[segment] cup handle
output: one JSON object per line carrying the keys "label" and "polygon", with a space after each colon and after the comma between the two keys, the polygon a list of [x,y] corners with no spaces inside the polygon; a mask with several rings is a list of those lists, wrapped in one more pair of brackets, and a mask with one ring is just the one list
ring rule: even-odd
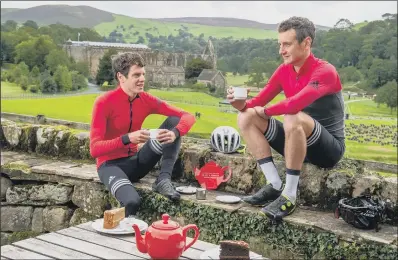
{"label": "cup handle", "polygon": [[194,244],[197,240],[199,236],[199,232],[198,227],[194,224],[190,224],[186,226],[184,226],[182,232],[186,243],[186,241],[187,233],[189,229],[193,229],[195,232],[194,238],[193,239],[189,244],[185,246],[184,251],[185,251]]}

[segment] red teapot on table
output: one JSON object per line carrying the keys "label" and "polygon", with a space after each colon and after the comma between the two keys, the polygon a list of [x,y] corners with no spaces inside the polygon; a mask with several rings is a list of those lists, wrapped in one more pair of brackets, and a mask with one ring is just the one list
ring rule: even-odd
{"label": "red teapot on table", "polygon": [[[201,186],[201,187],[206,189],[209,190],[213,190],[217,189],[220,184],[224,182],[226,182],[230,179],[232,175],[231,162],[229,162],[229,166],[222,167],[215,162],[211,161],[207,163],[200,169],[195,168],[195,177]],[[224,177],[224,172],[229,169],[229,174],[225,179]]]}
{"label": "red teapot on table", "polygon": [[[137,249],[142,253],[147,253],[153,259],[178,259],[182,254],[186,250],[196,242],[199,236],[199,231],[197,225],[191,224],[182,227],[176,222],[170,220],[170,216],[167,214],[163,214],[162,219],[153,223],[147,230],[144,236],[141,235],[138,225],[134,224],[132,226],[135,231]],[[192,229],[195,231],[195,235],[192,241],[188,244],[186,244],[186,237],[188,229]]]}

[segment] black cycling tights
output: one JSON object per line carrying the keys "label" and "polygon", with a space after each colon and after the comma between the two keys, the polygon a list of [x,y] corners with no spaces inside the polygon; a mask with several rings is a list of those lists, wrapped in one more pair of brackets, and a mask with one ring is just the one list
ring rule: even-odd
{"label": "black cycling tights", "polygon": [[[126,216],[135,215],[140,205],[141,199],[131,182],[136,182],[148,174],[162,157],[161,164],[160,174],[156,181],[157,182],[166,178],[171,178],[173,168],[178,156],[181,144],[181,138],[177,137],[173,143],[162,145],[156,140],[148,140],[138,153],[133,156],[108,161],[102,164],[98,170],[99,177],[101,181],[126,210]],[[165,129],[172,130],[178,123],[180,118],[176,117],[168,117],[158,129]]]}

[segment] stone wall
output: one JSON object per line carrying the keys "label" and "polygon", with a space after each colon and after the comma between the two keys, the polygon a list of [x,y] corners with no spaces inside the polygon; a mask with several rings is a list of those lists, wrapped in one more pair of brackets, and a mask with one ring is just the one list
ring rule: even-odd
{"label": "stone wall", "polygon": [[56,162],[50,159],[34,157],[28,154],[21,154],[3,151],[2,150],[1,189],[1,245],[7,244],[25,238],[47,232],[51,232],[86,222],[103,216],[103,211],[117,204],[96,177],[95,166],[89,167],[73,167],[77,164]]}
{"label": "stone wall", "polygon": [[[379,196],[387,202],[389,213],[394,222],[398,221],[398,215],[393,216],[393,212],[398,212],[397,203],[397,174],[392,174],[386,177],[379,176],[367,168],[360,161],[350,160],[342,160],[334,169],[324,170],[310,164],[304,164],[300,180],[298,202],[302,205],[321,209],[332,210],[340,198],[354,196],[367,192]],[[89,132],[68,128],[64,126],[53,126],[18,123],[11,121],[2,118],[2,125],[0,136],[3,146],[10,150],[22,151],[51,156],[57,158],[69,158],[94,163],[94,159],[90,156],[89,143]],[[224,166],[230,162],[233,170],[233,176],[230,181],[221,185],[218,190],[242,194],[249,194],[254,192],[264,185],[265,181],[264,176],[259,169],[254,158],[249,155],[236,154],[230,155],[212,152],[209,145],[200,141],[184,138],[180,155],[175,168],[173,178],[197,184],[194,174],[195,168],[201,168],[206,162],[213,160]],[[282,180],[285,179],[285,165],[282,159],[275,156],[275,163]]]}
{"label": "stone wall", "polygon": [[[291,257],[305,258],[311,257],[315,259],[324,253],[337,258],[344,256],[349,250],[351,255],[357,252],[369,257],[376,255],[380,252],[390,255],[396,248],[396,226],[384,226],[381,232],[364,232],[356,230],[342,221],[333,220],[332,206],[343,196],[354,196],[366,190],[388,201],[389,216],[393,224],[397,222],[397,177],[386,178],[371,174],[361,163],[343,161],[339,166],[329,172],[310,165],[305,165],[299,187],[299,200],[300,206],[297,213],[286,218],[286,224],[274,228],[255,213],[254,206],[243,209],[229,205],[221,205],[214,202],[215,194],[211,193],[208,200],[202,202],[192,199],[194,195],[185,197],[181,204],[172,204],[150,192],[150,186],[156,175],[156,169],[144,180],[135,186],[143,198],[143,205],[139,215],[148,222],[158,219],[160,212],[167,212],[182,224],[197,223],[202,228],[201,239],[215,243],[221,239],[249,239],[251,245],[257,252],[268,255],[278,252],[272,259]],[[1,230],[2,244],[71,226],[102,217],[103,210],[119,205],[99,181],[94,162],[89,153],[89,141],[87,132],[65,127],[13,122],[2,118],[0,131],[2,175],[1,180]],[[240,194],[252,193],[264,184],[264,177],[257,168],[256,161],[248,155],[228,155],[211,152],[207,143],[184,139],[178,163],[173,174],[173,180],[181,184],[191,183],[196,185],[193,173],[195,167],[202,167],[205,162],[213,160],[222,165],[226,165],[230,162],[233,169],[233,177],[228,183],[222,184],[215,193]],[[284,162],[279,158],[275,163],[283,179]],[[288,253],[285,249],[287,239],[295,238],[288,243],[295,246]],[[328,209],[326,213],[313,211],[315,208]],[[301,257],[294,254],[295,250],[300,250]],[[224,226],[229,232],[219,232]],[[265,246],[271,243],[279,248]],[[215,224],[219,229],[212,228]]]}

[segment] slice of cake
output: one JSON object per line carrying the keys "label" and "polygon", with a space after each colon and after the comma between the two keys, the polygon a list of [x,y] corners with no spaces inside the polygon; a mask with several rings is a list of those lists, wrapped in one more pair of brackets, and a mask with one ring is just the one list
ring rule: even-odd
{"label": "slice of cake", "polygon": [[220,256],[219,254],[220,259],[250,259],[249,257],[250,249],[249,251],[249,246],[246,242],[242,241],[238,241],[226,240],[224,241],[220,241]]}
{"label": "slice of cake", "polygon": [[125,217],[125,209],[123,206],[122,208],[118,208],[110,210],[106,210],[104,213],[104,221],[103,228],[106,229],[112,229],[119,225],[120,221],[124,219]]}

